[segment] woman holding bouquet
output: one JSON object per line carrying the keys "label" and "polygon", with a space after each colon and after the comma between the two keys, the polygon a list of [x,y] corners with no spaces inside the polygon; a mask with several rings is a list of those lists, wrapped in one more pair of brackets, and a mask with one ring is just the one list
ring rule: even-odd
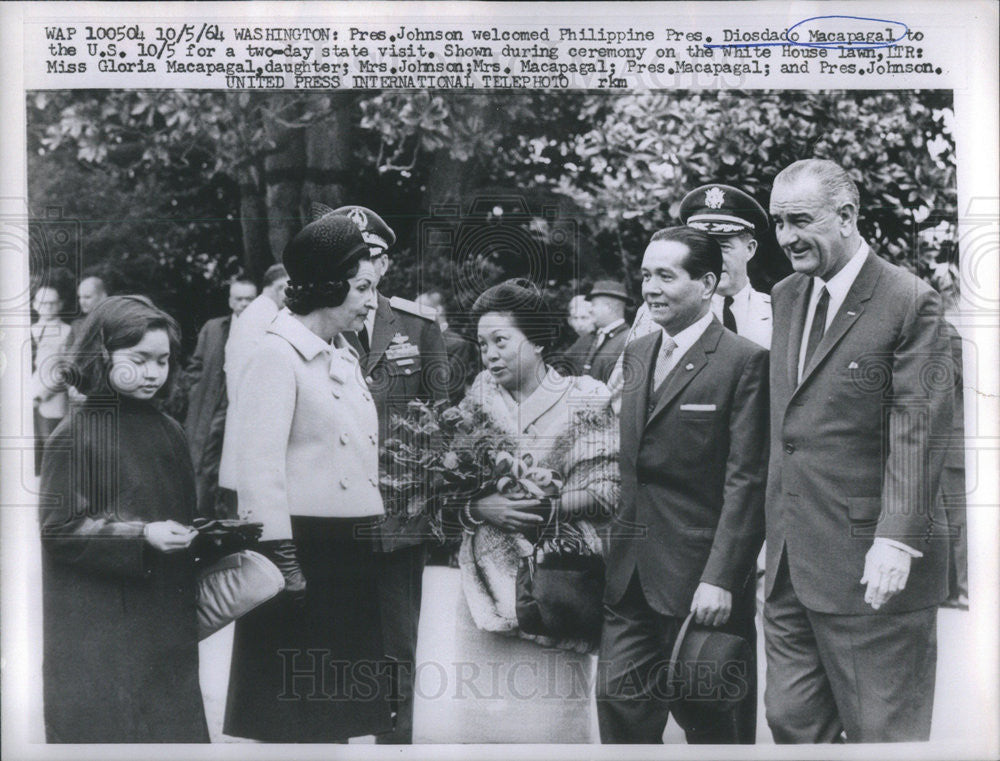
{"label": "woman holding bouquet", "polygon": [[240,446],[237,456],[237,491],[241,516],[264,523],[260,546],[285,576],[285,592],[239,620],[236,625],[224,733],[275,742],[338,742],[391,729],[382,643],[373,539],[375,522],[385,514],[378,486],[378,424],[376,408],[358,365],[358,357],[340,334],[361,328],[369,311],[375,308],[378,276],[369,257],[368,247],[354,223],[345,216],[327,215],[306,226],[286,247],[282,259],[290,278],[284,310],[273,319],[241,378],[235,427]]}
{"label": "woman holding bouquet", "polygon": [[[530,554],[541,527],[555,518],[574,532],[593,554],[602,552],[599,528],[610,519],[618,501],[618,431],[605,385],[589,377],[563,377],[544,361],[556,339],[561,320],[530,281],[510,280],[486,290],[474,304],[480,354],[485,368],[476,378],[459,408],[483,437],[492,437],[500,448],[511,447],[510,458],[518,464],[510,478],[498,480],[493,489],[463,506],[465,530],[459,556],[462,587],[454,659],[463,671],[454,675],[454,701],[448,700],[449,722],[439,722],[420,739],[430,742],[577,743],[594,741],[591,714],[593,643],[584,636],[557,641],[520,632],[515,607],[515,582],[520,559]],[[515,499],[506,491],[523,462],[540,469],[542,485],[561,483],[552,502],[531,498]]]}

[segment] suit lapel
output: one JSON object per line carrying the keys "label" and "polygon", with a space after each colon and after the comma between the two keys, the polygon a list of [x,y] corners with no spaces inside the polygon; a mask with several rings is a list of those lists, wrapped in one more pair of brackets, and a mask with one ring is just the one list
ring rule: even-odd
{"label": "suit lapel", "polygon": [[714,318],[704,332],[685,354],[679,358],[676,364],[663,383],[663,387],[655,406],[646,421],[646,425],[663,412],[666,408],[676,397],[700,372],[708,363],[708,353],[714,352],[724,329],[721,324]]}
{"label": "suit lapel", "polygon": [[390,306],[389,300],[379,293],[378,300],[378,305],[374,322],[373,333],[370,339],[370,350],[365,365],[366,373],[370,373],[383,356],[392,338],[395,334],[395,316]]}
{"label": "suit lapel", "polygon": [[[819,344],[808,366],[804,368],[801,383],[796,384],[800,387],[805,384],[830,352],[856,322],[863,312],[865,303],[870,299],[879,278],[878,263],[874,252],[869,252],[867,260],[860,270],[845,299]],[[798,352],[796,352],[796,365],[798,358]],[[800,321],[799,333],[802,329]]]}
{"label": "suit lapel", "polygon": [[798,384],[798,366],[805,316],[809,298],[811,278],[804,276],[797,285],[796,293],[792,297],[791,314],[787,347],[788,375],[791,389],[794,389]]}
{"label": "suit lapel", "polygon": [[656,335],[637,339],[628,349],[630,358],[634,357],[637,372],[631,376],[623,392],[621,418],[623,422],[622,439],[622,450],[630,453],[634,459],[638,451],[638,438],[645,427],[649,392],[649,381],[662,340],[662,331],[658,331]]}

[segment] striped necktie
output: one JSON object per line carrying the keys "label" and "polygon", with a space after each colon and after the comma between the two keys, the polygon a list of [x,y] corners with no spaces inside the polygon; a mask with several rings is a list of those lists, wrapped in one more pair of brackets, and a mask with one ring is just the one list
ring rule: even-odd
{"label": "striped necktie", "polygon": [[654,391],[657,391],[669,373],[673,366],[671,360],[671,356],[677,347],[676,342],[665,334],[657,357],[656,366],[654,372]]}

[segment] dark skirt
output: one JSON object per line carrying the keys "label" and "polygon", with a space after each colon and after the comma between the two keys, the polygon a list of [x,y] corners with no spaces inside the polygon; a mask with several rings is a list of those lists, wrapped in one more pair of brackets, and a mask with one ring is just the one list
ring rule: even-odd
{"label": "dark skirt", "polygon": [[224,734],[275,742],[338,742],[354,737],[391,730],[388,672],[382,641],[377,577],[373,541],[357,535],[372,536],[373,519],[339,519],[292,516],[292,530],[299,560],[308,584],[305,609],[295,609],[283,593],[236,622]]}

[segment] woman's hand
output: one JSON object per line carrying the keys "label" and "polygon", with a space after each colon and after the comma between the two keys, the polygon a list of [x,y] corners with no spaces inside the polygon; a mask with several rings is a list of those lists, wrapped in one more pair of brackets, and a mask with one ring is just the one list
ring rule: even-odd
{"label": "woman's hand", "polygon": [[540,515],[526,511],[526,509],[542,507],[543,503],[538,500],[530,499],[512,500],[498,493],[494,493],[474,500],[470,506],[470,512],[474,518],[486,521],[505,531],[512,532],[520,532],[544,524],[547,520]]}
{"label": "woman's hand", "polygon": [[144,530],[144,535],[147,542],[156,550],[165,553],[172,553],[186,549],[197,535],[198,531],[190,527],[184,526],[173,520],[146,523]]}

